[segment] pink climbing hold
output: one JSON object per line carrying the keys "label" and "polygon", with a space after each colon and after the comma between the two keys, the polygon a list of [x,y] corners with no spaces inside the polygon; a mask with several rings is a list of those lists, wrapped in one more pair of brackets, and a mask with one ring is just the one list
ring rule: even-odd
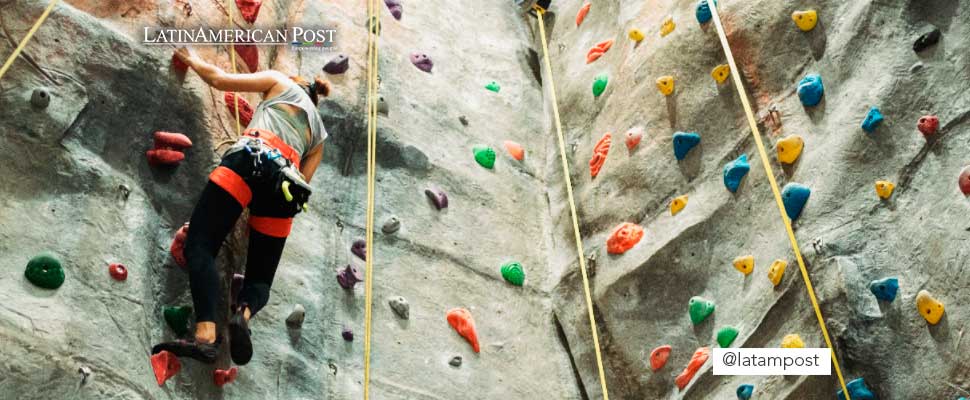
{"label": "pink climbing hold", "polygon": [[918,121],[918,130],[922,133],[924,137],[928,138],[936,133],[939,127],[939,118],[934,115],[927,115],[921,117]]}
{"label": "pink climbing hold", "polygon": [[958,179],[958,184],[961,191],[965,196],[970,196],[970,166],[966,166],[962,171]]}
{"label": "pink climbing hold", "polygon": [[253,45],[243,45],[237,44],[233,46],[235,51],[244,62],[250,72],[257,72],[259,69],[259,54],[257,46]]}
{"label": "pink climbing hold", "polygon": [[255,22],[258,16],[259,11],[263,0],[236,0],[236,4],[238,8],[244,19],[251,24]]}
{"label": "pink climbing hold", "polygon": [[419,53],[413,53],[410,55],[410,59],[413,65],[424,72],[431,73],[434,65],[431,59],[427,54]]}
{"label": "pink climbing hold", "polygon": [[168,379],[174,376],[180,371],[181,365],[177,357],[169,351],[162,351],[151,356],[150,360],[158,385],[162,387]]}
{"label": "pink climbing hold", "polygon": [[649,359],[652,371],[656,371],[664,367],[667,362],[672,351],[672,347],[669,345],[663,345],[656,348],[651,351]]}
{"label": "pink climbing hold", "polygon": [[238,370],[235,366],[227,370],[220,369],[216,369],[213,373],[214,382],[216,386],[221,387],[227,384],[234,382],[238,374]]}
{"label": "pink climbing hold", "polygon": [[576,26],[579,27],[582,23],[590,10],[591,6],[591,3],[585,3],[579,10],[576,16]]}
{"label": "pink climbing hold", "polygon": [[237,94],[233,92],[226,92],[224,95],[224,99],[231,117],[235,120],[236,100],[238,97],[239,113],[239,120],[242,127],[247,127],[252,119],[254,113],[254,109],[246,99],[241,96],[237,96]]}
{"label": "pink climbing hold", "polygon": [[504,145],[511,157],[519,161],[524,161],[525,151],[522,145],[516,142],[510,141],[505,141]]}
{"label": "pink climbing hold", "polygon": [[118,281],[124,281],[127,279],[128,273],[127,269],[124,265],[117,263],[109,264],[109,275],[114,279]]}
{"label": "pink climbing hold", "polygon": [[640,241],[644,235],[644,229],[640,226],[629,222],[621,224],[614,229],[607,241],[607,250],[609,254],[622,254],[634,247]]}
{"label": "pink climbing hold", "polygon": [[147,151],[146,154],[147,159],[150,165],[157,166],[177,166],[185,157],[183,152],[164,149],[153,149]]}
{"label": "pink climbing hold", "polygon": [[175,133],[160,131],[156,131],[153,136],[155,149],[165,148],[163,149],[181,150],[192,147],[193,143],[188,137],[180,133]]}
{"label": "pink climbing hold", "polygon": [[341,287],[345,289],[353,289],[357,283],[363,281],[363,276],[356,267],[351,265],[347,265],[336,274],[336,278]]}
{"label": "pink climbing hold", "polygon": [[685,369],[675,379],[675,383],[682,391],[692,379],[696,373],[707,361],[710,355],[710,349],[706,347],[701,347],[696,350]]}
{"label": "pink climbing hold", "polygon": [[176,166],[186,157],[182,151],[192,146],[191,140],[184,134],[158,131],[154,133],[154,148],[147,151],[146,156],[150,165],[157,166]]}
{"label": "pink climbing hold", "polygon": [[447,314],[447,320],[450,325],[472,345],[473,349],[476,353],[480,353],[480,347],[473,317],[467,309],[461,308],[457,308],[450,310]]}
{"label": "pink climbing hold", "polygon": [[366,240],[362,239],[359,239],[354,241],[351,248],[351,252],[358,257],[366,261]]}
{"label": "pink climbing hold", "polygon": [[625,142],[628,150],[632,150],[641,142],[643,135],[643,128],[639,127],[635,127],[626,132],[626,140]]}
{"label": "pink climbing hold", "polygon": [[590,174],[593,179],[597,176],[606,160],[611,143],[611,135],[608,131],[597,143],[593,151],[593,156],[589,162],[590,170]]}
{"label": "pink climbing hold", "polygon": [[384,0],[385,5],[387,6],[389,11],[396,20],[401,20],[403,12],[403,7],[399,0]]}
{"label": "pink climbing hold", "polygon": [[170,253],[178,266],[185,268],[187,264],[186,259],[184,255],[185,241],[187,237],[189,227],[189,223],[185,223],[175,234],[170,249]]}
{"label": "pink climbing hold", "polygon": [[446,193],[442,189],[438,188],[430,188],[425,190],[426,196],[430,199],[437,210],[441,210],[448,207],[448,198]]}
{"label": "pink climbing hold", "polygon": [[607,40],[597,44],[590,49],[587,54],[586,63],[589,64],[595,61],[608,51],[611,47],[613,43],[613,40]]}

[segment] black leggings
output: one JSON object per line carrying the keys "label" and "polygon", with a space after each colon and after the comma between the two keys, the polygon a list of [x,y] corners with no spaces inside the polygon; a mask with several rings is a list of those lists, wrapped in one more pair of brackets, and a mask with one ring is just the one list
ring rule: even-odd
{"label": "black leggings", "polygon": [[235,303],[247,306],[253,316],[267,304],[271,287],[293,217],[296,213],[295,207],[286,201],[276,184],[279,174],[279,166],[262,156],[260,165],[254,164],[254,157],[243,150],[224,157],[221,164],[211,175],[192,214],[184,250],[197,322],[214,322],[218,303],[221,299],[219,271],[215,268],[215,259],[225,239],[233,228],[243,209],[250,208],[249,241],[244,284]]}

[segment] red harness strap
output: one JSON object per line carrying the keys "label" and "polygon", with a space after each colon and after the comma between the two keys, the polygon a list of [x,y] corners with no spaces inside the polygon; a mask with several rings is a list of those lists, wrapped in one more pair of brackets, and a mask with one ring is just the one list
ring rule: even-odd
{"label": "red harness strap", "polygon": [[248,223],[252,229],[268,236],[279,238],[286,238],[290,234],[293,218],[286,218],[270,217],[256,216],[251,214]]}
{"label": "red harness strap", "polygon": [[222,188],[235,198],[243,208],[246,208],[252,199],[252,192],[248,185],[241,176],[231,169],[223,166],[219,166],[212,171],[209,176],[209,180]]}

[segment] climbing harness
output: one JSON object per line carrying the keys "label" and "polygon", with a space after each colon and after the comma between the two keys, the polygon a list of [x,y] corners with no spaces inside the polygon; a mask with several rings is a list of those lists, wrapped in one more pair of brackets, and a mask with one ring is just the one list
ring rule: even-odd
{"label": "climbing harness", "polygon": [[253,177],[261,177],[263,173],[262,163],[267,160],[274,163],[280,168],[275,173],[276,185],[282,193],[288,203],[293,203],[296,212],[305,211],[309,197],[312,193],[312,189],[299,171],[296,164],[284,155],[280,149],[272,145],[259,136],[259,132],[253,132],[247,131],[246,135],[242,137],[224,153],[223,157],[239,152],[245,151],[253,159]]}
{"label": "climbing harness", "polygon": [[710,4],[715,0],[707,0],[711,10],[719,38],[730,68],[732,77],[746,115],[748,123],[755,141],[779,211],[786,230],[792,248],[795,254],[805,285],[826,344],[832,354],[832,361],[840,384],[846,396],[847,400],[851,400],[830,337],[811,282],[788,216],[776,181],[759,131],[741,79],[741,75],[735,61],[717,10],[716,4]]}
{"label": "climbing harness", "polygon": [[14,61],[21,53],[30,39],[37,31],[60,0],[52,0],[28,32],[22,39],[11,55],[9,56],[0,69],[0,80],[12,65]]}
{"label": "climbing harness", "polygon": [[595,318],[583,245],[579,227],[578,217],[574,200],[561,122],[558,107],[554,82],[552,76],[552,67],[549,55],[544,24],[545,8],[536,6],[536,11],[546,69],[549,76],[549,84],[552,107],[557,135],[560,155],[572,222],[578,259],[582,276],[585,298],[595,353],[599,377],[604,400],[609,400],[607,385],[598,336],[598,330]]}
{"label": "climbing harness", "polygon": [[368,0],[368,19],[369,23],[368,32],[367,104],[368,132],[367,181],[367,200],[365,238],[366,245],[365,254],[365,321],[364,344],[364,373],[363,386],[364,400],[369,400],[372,304],[372,287],[374,271],[373,266],[373,246],[374,210],[376,159],[376,146],[378,103],[378,45],[377,41],[380,22],[379,4],[377,0]]}

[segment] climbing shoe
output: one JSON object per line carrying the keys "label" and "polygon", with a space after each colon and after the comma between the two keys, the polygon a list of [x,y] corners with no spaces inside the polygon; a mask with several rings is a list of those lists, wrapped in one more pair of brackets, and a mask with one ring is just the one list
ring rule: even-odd
{"label": "climbing shoe", "polygon": [[229,323],[230,349],[231,358],[236,365],[245,365],[252,359],[253,351],[251,337],[251,332],[245,319],[242,312],[242,308],[232,316]]}
{"label": "climbing shoe", "polygon": [[168,351],[180,358],[185,357],[191,358],[207,364],[214,364],[218,355],[218,348],[221,340],[217,339],[215,343],[203,343],[192,340],[187,340],[181,339],[176,341],[157,344],[152,349],[152,354],[156,354],[164,351]]}

